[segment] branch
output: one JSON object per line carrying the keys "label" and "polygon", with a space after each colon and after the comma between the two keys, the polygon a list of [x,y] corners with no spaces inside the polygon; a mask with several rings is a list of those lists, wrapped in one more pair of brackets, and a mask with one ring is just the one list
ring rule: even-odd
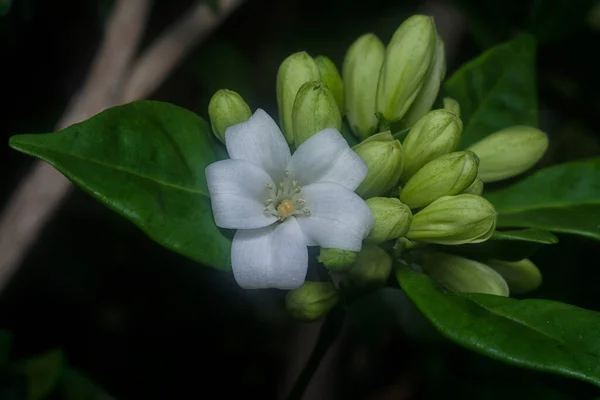
{"label": "branch", "polygon": [[[151,4],[149,0],[118,0],[107,22],[107,27],[103,41],[94,59],[88,76],[81,90],[74,96],[57,125],[57,130],[83,120],[113,104],[116,92],[126,72],[132,57],[137,48]],[[47,163],[37,160],[29,173],[25,176],[9,199],[0,219],[0,291],[4,288],[41,230],[67,194],[70,184],[66,178]]]}
{"label": "branch", "polygon": [[[133,56],[136,52],[151,6],[151,0],[118,0],[108,21],[106,34],[93,62],[89,75],[80,92],[73,98],[57,126],[58,130],[75,123],[80,122],[111,106],[147,97],[164,81],[172,70],[191,50],[211,33],[244,0],[219,0],[218,14],[213,13],[205,3],[197,3],[158,38],[130,69]],[[4,288],[40,232],[65,197],[71,186],[66,178],[47,163],[38,160],[32,169],[23,179],[9,200],[0,219],[0,292]]]}
{"label": "branch", "polygon": [[170,73],[192,49],[208,37],[234,9],[235,10],[244,0],[219,0],[218,14],[214,13],[206,3],[200,1],[189,10],[177,21],[168,28],[145,52],[136,62],[132,69],[131,76],[124,90],[122,100],[124,104],[134,100],[145,98],[161,85]]}

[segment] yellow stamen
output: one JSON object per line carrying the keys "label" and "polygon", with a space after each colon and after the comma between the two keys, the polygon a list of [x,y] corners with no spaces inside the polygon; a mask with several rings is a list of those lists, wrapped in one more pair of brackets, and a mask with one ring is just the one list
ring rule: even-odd
{"label": "yellow stamen", "polygon": [[277,207],[277,211],[280,217],[282,218],[286,218],[291,215],[294,211],[295,208],[293,202],[288,199],[286,199],[281,202]]}

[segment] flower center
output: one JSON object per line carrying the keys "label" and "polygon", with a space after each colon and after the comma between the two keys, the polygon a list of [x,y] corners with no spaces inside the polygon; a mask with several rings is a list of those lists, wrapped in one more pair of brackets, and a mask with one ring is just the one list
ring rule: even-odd
{"label": "flower center", "polygon": [[282,218],[286,218],[292,214],[295,208],[294,204],[288,199],[286,199],[281,202],[277,208],[277,211]]}
{"label": "flower center", "polygon": [[302,188],[299,186],[297,181],[289,179],[289,171],[285,170],[285,179],[275,186],[269,183],[264,186],[268,192],[268,197],[265,203],[264,212],[268,215],[273,215],[282,221],[291,216],[308,216],[311,214],[309,209],[305,205],[305,201],[300,196]]}

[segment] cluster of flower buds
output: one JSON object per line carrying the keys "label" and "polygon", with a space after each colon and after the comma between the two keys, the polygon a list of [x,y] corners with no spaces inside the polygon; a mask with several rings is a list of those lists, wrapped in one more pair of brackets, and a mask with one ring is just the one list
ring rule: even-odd
{"label": "cluster of flower buds", "polygon": [[317,132],[327,128],[335,128],[340,132],[344,107],[344,86],[338,69],[330,59],[324,56],[311,57],[307,52],[299,52],[291,55],[284,60],[280,66],[277,75],[277,97],[280,126],[289,144],[297,147]]}
{"label": "cluster of flower buds", "polygon": [[[355,291],[371,290],[385,285],[392,271],[393,258],[389,249],[395,248],[394,258],[414,250],[422,270],[450,290],[508,296],[509,292],[527,293],[541,284],[541,274],[535,265],[527,259],[516,262],[489,260],[475,261],[440,251],[440,247],[478,243],[488,240],[495,231],[497,217],[495,207],[482,196],[485,183],[506,179],[525,172],[540,160],[549,145],[546,134],[532,127],[516,126],[493,133],[464,150],[458,150],[463,128],[459,103],[450,97],[442,98],[434,108],[446,70],[444,47],[431,17],[416,15],[406,20],[396,31],[386,47],[373,33],[360,36],[349,48],[344,58],[341,75],[333,62],[325,56],[312,57],[306,52],[293,53],[282,62],[277,73],[277,98],[280,126],[288,143],[296,147],[324,128],[342,129],[342,118],[346,118],[351,131],[361,141],[352,148],[368,166],[368,174],[355,192],[365,200],[374,217],[374,225],[360,252],[321,248],[318,260],[329,271],[335,282],[308,282],[287,294],[286,306],[292,316],[307,321],[318,319],[328,313],[338,302],[340,288]],[[222,89],[214,95],[208,108],[214,134],[223,142],[226,128],[251,117],[250,108],[237,93]],[[402,142],[393,134],[401,130],[408,133]]]}

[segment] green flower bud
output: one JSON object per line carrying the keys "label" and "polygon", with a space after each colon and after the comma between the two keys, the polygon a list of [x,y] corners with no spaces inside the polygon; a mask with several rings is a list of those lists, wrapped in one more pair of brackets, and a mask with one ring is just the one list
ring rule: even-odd
{"label": "green flower bud", "polygon": [[475,144],[471,145],[469,149],[477,154],[480,159],[479,176],[484,183],[502,180],[518,175],[527,170],[540,160],[548,147],[548,139],[545,133],[535,128],[527,126],[514,126],[489,135]]}
{"label": "green flower bud", "polygon": [[423,166],[429,162],[443,155],[454,151],[459,144],[462,131],[462,121],[454,114],[446,110],[440,109],[431,111],[426,114],[412,127],[403,143],[406,159],[402,178],[405,182]]}
{"label": "green flower bud", "polygon": [[413,216],[411,227],[406,237],[412,240],[424,242],[448,245],[457,245],[467,243],[477,243],[489,240],[495,229],[497,216],[494,206],[488,201],[482,197],[470,194],[460,194],[453,196],[443,196],[436,200]]}
{"label": "green flower bud", "polygon": [[509,297],[509,288],[506,282],[501,275],[486,265],[476,261],[453,255],[441,253],[426,253],[423,257],[421,266],[426,273],[446,288],[457,292],[490,294]]}
{"label": "green flower bud", "polygon": [[476,178],[471,185],[462,191],[462,193],[471,194],[481,196],[483,192],[484,187],[484,183],[483,182],[480,178]]}
{"label": "green flower bud", "polygon": [[437,32],[432,18],[424,15],[416,15],[407,19],[396,31],[387,47],[378,82],[377,95],[377,110],[379,118],[389,123],[399,121],[406,113],[414,101],[422,87],[433,60],[436,49]]}
{"label": "green flower bud", "polygon": [[343,115],[344,111],[344,86],[339,71],[333,62],[327,56],[316,56],[315,61],[319,70],[322,82],[332,91],[339,108],[340,114]]}
{"label": "green flower bud", "polygon": [[452,98],[447,97],[443,99],[443,109],[445,109],[453,113],[458,117],[460,118],[460,104],[456,100]]}
{"label": "green flower bud", "polygon": [[239,94],[230,90],[223,89],[216,92],[212,97],[209,103],[208,112],[213,132],[218,139],[225,144],[225,130],[229,127],[248,120],[252,115],[251,109]]}
{"label": "green flower bud", "polygon": [[319,262],[323,263],[325,267],[331,271],[342,272],[348,269],[353,265],[356,260],[358,252],[344,250],[332,248],[321,248],[320,253],[318,259]]}
{"label": "green flower bud", "polygon": [[376,115],[376,100],[378,79],[385,52],[385,45],[373,34],[367,34],[358,38],[349,48],[345,56],[342,73],[345,90],[345,110],[350,127],[357,137],[364,139],[377,132],[379,121]]}
{"label": "green flower bud", "polygon": [[441,83],[445,76],[446,70],[446,64],[444,43],[440,37],[436,34],[436,48],[432,65],[426,77],[423,85],[416,98],[401,122],[402,127],[411,127],[424,115],[430,111],[438,95]]}
{"label": "green flower bud", "polygon": [[294,142],[297,147],[316,133],[326,128],[334,128],[341,131],[342,118],[333,94],[331,90],[321,82],[307,82],[299,89],[294,104],[292,116],[292,127],[294,134]]}
{"label": "green flower bud", "polygon": [[392,269],[392,259],[388,253],[376,245],[368,244],[364,244],[359,254],[354,267],[349,270],[346,278],[343,282],[349,287],[353,289],[374,289],[380,287],[385,286]]}
{"label": "green flower bud", "polygon": [[469,151],[458,151],[440,157],[433,160],[426,164],[413,175],[406,183],[400,195],[400,200],[411,208],[421,208],[431,203],[439,197],[458,194],[471,185],[477,176],[477,156],[473,153]]}
{"label": "green flower bud", "polygon": [[338,302],[338,294],[335,288],[331,282],[315,282],[305,281],[303,285],[296,289],[289,291],[286,296],[285,302],[287,310],[292,317],[299,320],[308,322],[318,320],[327,314]]}
{"label": "green flower bud", "polygon": [[522,294],[530,292],[538,288],[542,282],[542,274],[533,262],[528,259],[524,259],[516,262],[511,262],[499,260],[487,260],[486,263],[503,277],[506,281],[511,291],[517,294]]}
{"label": "green flower bud", "polygon": [[394,139],[389,131],[387,131],[372,136],[354,147],[353,150],[364,160],[368,167],[368,171],[367,175],[355,192],[365,199],[386,193],[396,185],[402,172],[404,164],[404,154],[402,146],[399,141]]}
{"label": "green flower bud", "polygon": [[310,55],[305,52],[297,52],[286,58],[279,67],[277,75],[277,97],[280,126],[288,143],[292,144],[294,136],[293,132],[292,121],[293,106],[298,92],[301,86],[307,82],[320,80],[320,75],[318,67],[315,61]]}
{"label": "green flower bud", "polygon": [[374,197],[367,200],[366,202],[374,216],[374,225],[366,240],[372,243],[378,244],[388,240],[396,239],[405,235],[409,230],[412,219],[412,214],[409,207],[396,198]]}

